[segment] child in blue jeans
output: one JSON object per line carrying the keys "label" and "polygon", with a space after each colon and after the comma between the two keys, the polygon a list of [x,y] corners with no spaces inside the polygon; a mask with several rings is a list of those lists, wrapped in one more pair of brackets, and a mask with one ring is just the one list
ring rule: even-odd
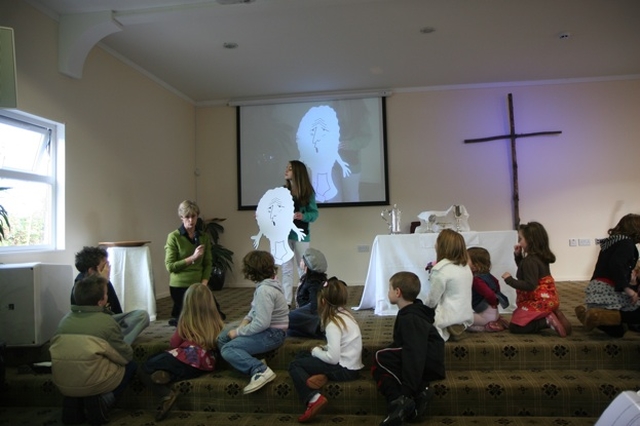
{"label": "child in blue jeans", "polygon": [[284,343],[286,336],[289,320],[289,308],[285,299],[281,284],[275,278],[277,271],[273,256],[269,252],[263,251],[252,251],[243,258],[243,273],[245,278],[249,279],[257,284],[250,310],[240,324],[225,328],[218,337],[218,347],[223,358],[232,366],[239,371],[251,377],[249,384],[242,390],[245,395],[256,391],[275,379],[276,375],[272,370],[253,355],[260,354],[276,349]]}

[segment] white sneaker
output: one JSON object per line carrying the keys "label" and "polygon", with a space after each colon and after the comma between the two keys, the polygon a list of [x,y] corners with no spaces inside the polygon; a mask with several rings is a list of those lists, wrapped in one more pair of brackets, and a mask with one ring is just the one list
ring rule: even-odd
{"label": "white sneaker", "polygon": [[243,394],[248,394],[258,390],[268,383],[275,379],[276,375],[268,366],[264,372],[256,373],[251,379],[249,383],[243,390]]}

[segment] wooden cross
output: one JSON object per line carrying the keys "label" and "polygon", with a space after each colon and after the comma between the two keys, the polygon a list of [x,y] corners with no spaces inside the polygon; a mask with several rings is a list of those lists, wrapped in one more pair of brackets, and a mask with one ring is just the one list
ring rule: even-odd
{"label": "wooden cross", "polygon": [[514,229],[518,230],[520,224],[519,207],[518,169],[516,150],[516,140],[520,138],[547,135],[561,134],[561,131],[546,131],[530,133],[518,134],[515,131],[512,94],[508,93],[508,102],[510,129],[510,133],[506,135],[502,135],[475,139],[465,139],[463,143],[473,143],[484,142],[502,139],[510,139],[512,170],[513,207],[513,211]]}

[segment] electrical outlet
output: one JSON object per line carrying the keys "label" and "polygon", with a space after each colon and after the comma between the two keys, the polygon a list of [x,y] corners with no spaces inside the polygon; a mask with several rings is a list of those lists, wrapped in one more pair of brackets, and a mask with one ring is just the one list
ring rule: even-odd
{"label": "electrical outlet", "polygon": [[357,247],[357,251],[360,253],[366,253],[370,251],[370,246],[365,244],[361,245],[358,245]]}
{"label": "electrical outlet", "polygon": [[571,247],[575,247],[579,244],[578,243],[577,239],[573,238],[572,238],[570,239],[569,240],[569,246]]}
{"label": "electrical outlet", "polygon": [[590,246],[590,239],[579,239],[578,241],[578,245],[581,246]]}

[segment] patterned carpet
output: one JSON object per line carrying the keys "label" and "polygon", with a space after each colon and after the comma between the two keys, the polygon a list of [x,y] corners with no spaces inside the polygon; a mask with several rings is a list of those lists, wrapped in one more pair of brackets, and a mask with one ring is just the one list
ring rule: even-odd
{"label": "patterned carpet", "polygon": [[[637,358],[640,353],[640,333],[628,332],[623,339],[613,339],[598,331],[586,332],[573,314],[573,308],[582,302],[586,282],[560,282],[558,286],[563,309],[574,326],[572,335],[562,340],[549,329],[535,335],[514,335],[508,332],[494,333],[465,333],[457,340],[448,342],[445,347],[447,379],[433,384],[435,393],[428,420],[421,424],[474,425],[494,424],[507,425],[591,425],[621,390],[640,390],[640,372],[637,367]],[[241,389],[249,379],[222,363],[217,371],[201,378],[180,383],[176,386],[181,395],[170,417],[161,424],[202,425],[206,424],[231,425],[295,424],[302,408],[286,371],[288,364],[296,352],[317,345],[317,340],[288,338],[284,346],[265,355],[266,362],[277,374],[277,379],[255,394],[241,395]],[[353,312],[363,332],[363,361],[366,367],[355,382],[330,383],[322,390],[331,402],[316,424],[364,425],[379,423],[386,412],[384,401],[376,391],[368,369],[375,351],[390,342],[394,317],[375,316],[371,310]],[[47,374],[37,374],[24,364],[47,357],[46,347],[38,351],[13,350],[6,354],[10,367],[7,373],[8,389],[0,396],[0,424],[60,424],[60,409],[61,397]],[[127,426],[154,425],[153,414],[158,402],[139,380],[134,380],[112,415],[112,424]],[[150,356],[167,348],[169,338],[174,329],[167,324],[172,300],[165,298],[157,301],[158,318],[134,343],[134,359],[141,364]],[[214,293],[227,317],[227,322],[240,320],[248,310],[254,288],[226,288]],[[358,306],[363,287],[349,287],[349,306]]]}

